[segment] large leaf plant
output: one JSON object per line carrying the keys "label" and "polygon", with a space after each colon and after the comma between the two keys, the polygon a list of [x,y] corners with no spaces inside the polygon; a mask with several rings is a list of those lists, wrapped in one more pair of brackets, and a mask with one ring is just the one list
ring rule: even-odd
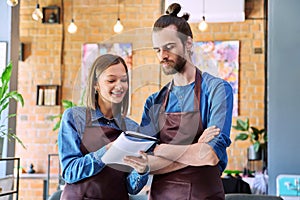
{"label": "large leaf plant", "polygon": [[[0,95],[0,123],[1,121],[0,128],[0,136],[2,137],[7,136],[9,140],[14,139],[19,142],[22,146],[22,147],[26,148],[23,143],[17,136],[15,133],[13,133],[11,128],[6,128],[6,126],[4,123],[4,119],[1,118],[2,116],[2,112],[6,109],[8,108],[10,99],[14,100],[17,102],[21,103],[22,106],[24,106],[24,101],[22,95],[16,91],[15,90],[11,91],[9,89],[9,85],[11,77],[12,69],[13,67],[11,62],[9,62],[9,63],[5,68],[1,75]],[[9,114],[5,119],[8,119],[16,116],[16,114]]]}
{"label": "large leaf plant", "polygon": [[267,131],[266,133],[265,129],[259,129],[250,125],[249,123],[249,119],[248,118],[244,121],[240,119],[237,119],[236,123],[237,124],[231,127],[235,129],[235,130],[242,131],[238,133],[235,138],[235,141],[240,140],[244,141],[248,139],[253,144],[254,148],[255,151],[258,152],[261,144],[267,142]]}
{"label": "large leaf plant", "polygon": [[[61,112],[60,114],[52,116],[49,118],[52,120],[58,119],[58,120],[55,124],[52,130],[55,131],[59,129],[60,127],[62,116]],[[62,105],[64,109],[67,109],[72,107],[77,106],[76,104],[69,100],[62,100]]]}
{"label": "large leaf plant", "polygon": [[[77,106],[82,106],[83,104],[83,99],[85,94],[85,90],[84,90],[81,96],[80,101],[78,105],[75,103],[69,100],[62,100],[62,105],[64,109],[65,110],[72,107]],[[55,115],[50,117],[50,118],[53,122],[55,119],[59,119],[58,120],[55,124],[52,130],[55,131],[59,129],[60,127],[61,122],[62,118],[63,113],[62,115],[61,113],[57,115]]]}

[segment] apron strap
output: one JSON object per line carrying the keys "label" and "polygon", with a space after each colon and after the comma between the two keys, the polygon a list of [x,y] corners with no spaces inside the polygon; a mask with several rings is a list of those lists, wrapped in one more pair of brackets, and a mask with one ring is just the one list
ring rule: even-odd
{"label": "apron strap", "polygon": [[90,126],[92,126],[91,113],[91,112],[90,108],[86,108],[86,121],[85,125],[89,127]]}
{"label": "apron strap", "polygon": [[[201,90],[202,74],[200,70],[196,67],[195,66],[196,70],[195,79],[194,96],[194,111],[196,111],[200,109],[200,98]],[[168,88],[165,95],[161,109],[165,110],[166,108],[167,102],[169,98],[169,94],[172,89],[173,85],[174,85],[174,81],[173,80],[167,84],[166,87]]]}

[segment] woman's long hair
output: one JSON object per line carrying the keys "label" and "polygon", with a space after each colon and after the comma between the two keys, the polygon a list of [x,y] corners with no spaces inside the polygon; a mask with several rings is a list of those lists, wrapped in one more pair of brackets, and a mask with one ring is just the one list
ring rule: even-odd
{"label": "woman's long hair", "polygon": [[[128,68],[123,58],[119,56],[110,54],[106,54],[98,57],[93,63],[89,73],[87,82],[86,91],[86,106],[91,109],[95,110],[96,108],[98,97],[99,94],[96,92],[95,87],[97,83],[99,77],[102,73],[105,70],[109,67],[116,64],[122,63],[125,69],[127,74],[127,78],[128,88],[129,88]],[[128,111],[129,97],[129,89],[128,89],[125,95],[122,102],[118,104],[117,112],[123,113],[121,114],[125,117]]]}

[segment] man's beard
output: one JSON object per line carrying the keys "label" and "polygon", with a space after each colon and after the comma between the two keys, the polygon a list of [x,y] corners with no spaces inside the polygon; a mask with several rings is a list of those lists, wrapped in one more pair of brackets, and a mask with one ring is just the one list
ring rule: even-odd
{"label": "man's beard", "polygon": [[165,75],[171,75],[175,74],[179,72],[182,72],[185,65],[187,61],[185,58],[178,56],[176,62],[170,61],[166,59],[164,59],[164,60],[160,62],[161,67],[162,65],[162,64],[166,63],[168,64],[168,68],[162,67],[163,71]]}

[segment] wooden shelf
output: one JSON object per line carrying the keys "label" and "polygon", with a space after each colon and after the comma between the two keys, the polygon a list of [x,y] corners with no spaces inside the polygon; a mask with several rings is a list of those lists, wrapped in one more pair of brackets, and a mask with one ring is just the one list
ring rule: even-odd
{"label": "wooden shelf", "polygon": [[42,8],[43,16],[42,23],[47,24],[59,24],[60,22],[60,7],[56,6],[46,6],[48,7],[44,7]]}
{"label": "wooden shelf", "polygon": [[60,86],[58,85],[37,85],[37,92],[36,105],[41,106],[55,106],[59,105],[60,95]]}

